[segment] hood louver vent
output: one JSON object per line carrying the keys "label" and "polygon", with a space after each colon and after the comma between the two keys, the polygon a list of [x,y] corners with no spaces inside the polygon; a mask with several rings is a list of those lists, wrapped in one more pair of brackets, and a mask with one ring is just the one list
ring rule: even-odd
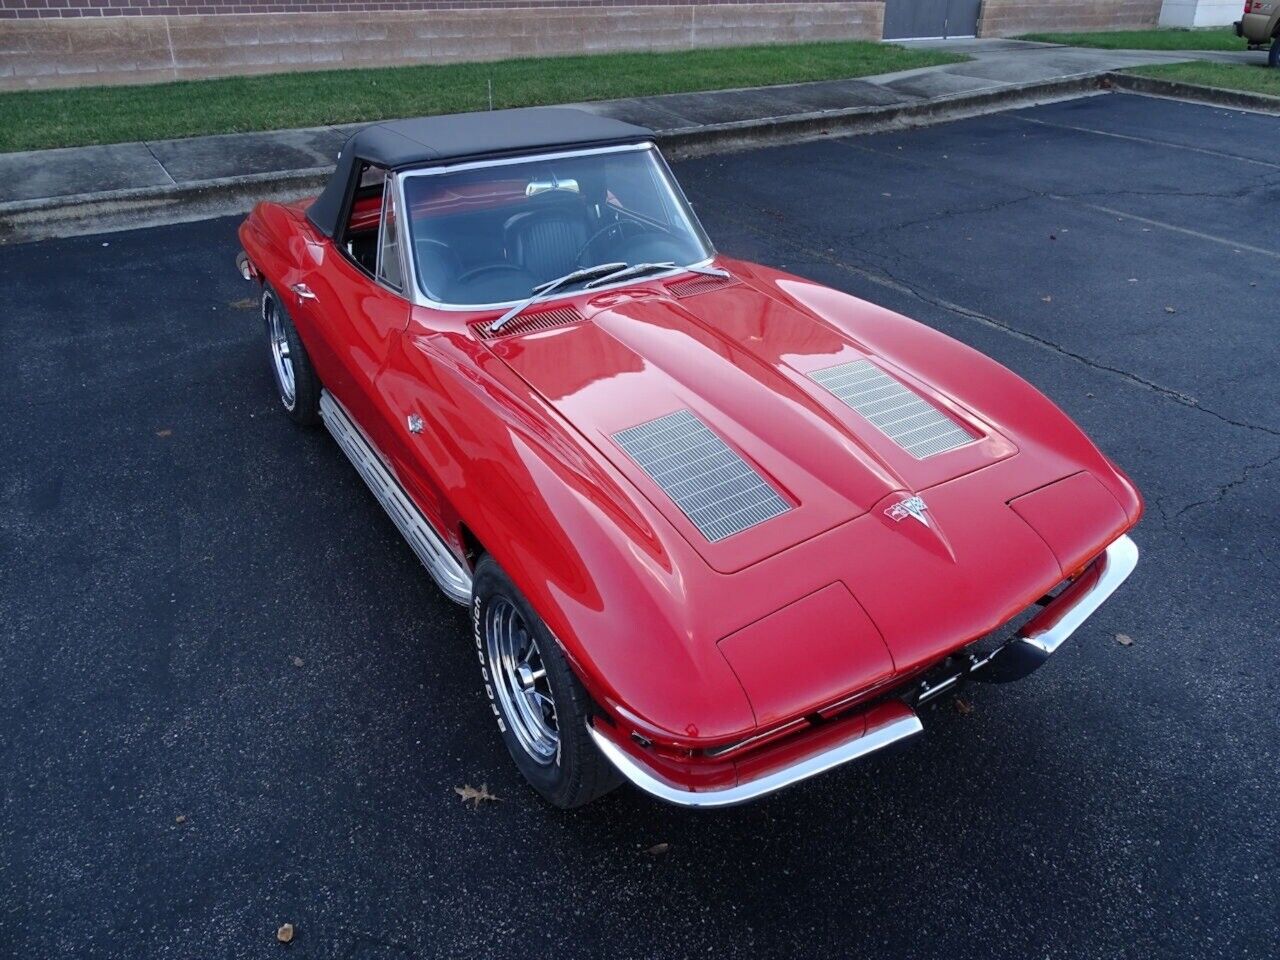
{"label": "hood louver vent", "polygon": [[973,441],[976,437],[869,360],[859,360],[810,373],[812,379],[873,424],[915,458],[922,459],[962,446]]}
{"label": "hood louver vent", "polygon": [[677,298],[685,298],[729,286],[736,285],[739,281],[732,277],[724,277],[705,275],[697,275],[691,278],[676,280],[665,285],[667,290]]}
{"label": "hood louver vent", "polygon": [[762,477],[690,411],[682,410],[613,434],[613,438],[639,467],[654,480],[707,539],[715,542],[782,514],[791,508]]}
{"label": "hood louver vent", "polygon": [[490,334],[488,324],[477,324],[474,329],[483,339],[501,339],[540,331],[579,322],[584,319],[576,309],[570,306],[565,306],[533,313],[522,313],[496,333]]}

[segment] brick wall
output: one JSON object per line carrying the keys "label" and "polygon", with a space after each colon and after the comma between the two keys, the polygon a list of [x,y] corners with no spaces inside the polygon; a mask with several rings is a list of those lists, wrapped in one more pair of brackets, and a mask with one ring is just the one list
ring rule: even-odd
{"label": "brick wall", "polygon": [[641,6],[650,5],[677,6],[707,6],[757,4],[779,0],[357,0],[353,2],[324,2],[320,0],[296,0],[292,2],[270,2],[266,0],[143,0],[0,0],[0,19],[48,19],[96,17],[155,16],[189,16],[306,13],[351,13],[524,8],[542,6],[585,7]]}
{"label": "brick wall", "polygon": [[[401,0],[397,11],[12,18],[0,25],[0,90],[134,83],[231,75],[632,50],[658,50],[816,40],[879,38],[882,32],[883,0],[728,2],[683,0],[604,2],[574,0],[430,0],[412,4]],[[72,2],[76,0],[21,0],[24,4]],[[328,4],[324,6],[386,5],[375,0],[365,4]],[[145,0],[128,0],[130,7],[139,7]],[[11,8],[17,0],[0,0]]]}
{"label": "brick wall", "polygon": [[1082,31],[1149,28],[1157,26],[1162,0],[983,0],[978,31],[980,36],[1009,36],[1029,32],[1060,31]]}

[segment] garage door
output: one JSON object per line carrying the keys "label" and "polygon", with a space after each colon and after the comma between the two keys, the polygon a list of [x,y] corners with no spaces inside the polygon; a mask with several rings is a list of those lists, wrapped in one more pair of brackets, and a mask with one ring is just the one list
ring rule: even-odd
{"label": "garage door", "polygon": [[887,39],[969,37],[975,36],[981,0],[887,0],[883,36]]}

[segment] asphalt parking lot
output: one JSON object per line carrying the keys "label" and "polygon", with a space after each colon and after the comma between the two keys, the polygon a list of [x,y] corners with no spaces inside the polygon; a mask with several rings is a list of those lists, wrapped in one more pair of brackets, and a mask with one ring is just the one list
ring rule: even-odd
{"label": "asphalt parking lot", "polygon": [[[992,355],[1049,393],[1131,474],[1148,499],[1138,572],[1049,666],[1019,685],[973,688],[925,716],[926,735],[905,752],[844,769],[749,807],[708,814],[662,807],[627,788],[570,815],[547,808],[521,783],[488,717],[461,611],[444,601],[324,431],[300,432],[274,409],[257,318],[233,269],[234,219],[0,248],[0,605],[0,956],[190,958],[624,957],[1269,958],[1280,941],[1280,507],[1280,340],[1280,119],[1116,94],[899,133],[797,145],[682,162],[675,169],[720,250],[793,270],[914,316]],[[502,801],[471,810],[454,786],[485,783]],[[286,948],[274,936],[286,920],[298,933]]]}

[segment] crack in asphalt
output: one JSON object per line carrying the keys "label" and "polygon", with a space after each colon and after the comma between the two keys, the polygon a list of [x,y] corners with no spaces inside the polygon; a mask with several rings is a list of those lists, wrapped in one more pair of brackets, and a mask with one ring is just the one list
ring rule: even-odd
{"label": "crack in asphalt", "polygon": [[984,214],[1042,197],[1033,190],[1022,195],[972,207],[951,207],[923,217],[849,235],[850,240],[860,242],[883,236],[889,233],[902,231],[913,227],[934,224],[959,215],[969,215]]}
{"label": "crack in asphalt", "polygon": [[[733,215],[721,201],[710,203],[729,222],[763,239],[780,242],[813,263],[832,266],[962,318],[970,320],[1103,373],[1107,373],[1187,408],[1201,412],[1229,426],[1280,438],[1280,430],[1264,425],[1236,419],[1200,403],[1196,398],[1121,368],[1109,365],[1069,349],[1047,338],[1021,330],[995,317],[927,291],[897,275],[882,263],[871,266],[857,265],[809,246],[796,238],[784,227],[769,231]],[[1166,496],[1148,501],[1159,517],[1161,525],[1167,529],[1193,510],[1221,502],[1230,491],[1248,482],[1252,474],[1280,462],[1280,453],[1262,462],[1245,465],[1239,476],[1217,486],[1212,495],[1184,505],[1172,514],[1166,505]],[[779,211],[764,209],[763,212],[781,225],[787,218]],[[1006,206],[1019,200],[1001,201],[991,207]]]}
{"label": "crack in asphalt", "polygon": [[1171,519],[1177,520],[1187,513],[1197,508],[1220,503],[1231,490],[1248,482],[1250,473],[1266,469],[1280,462],[1280,452],[1274,456],[1260,463],[1245,465],[1239,477],[1219,486],[1214,494],[1207,498],[1185,505],[1175,513]]}
{"label": "crack in asphalt", "polygon": [[[780,232],[767,231],[728,212],[722,201],[712,201],[710,205],[717,207],[725,220],[764,239],[781,241],[803,255],[817,262],[833,266],[958,316],[978,322],[986,326],[1066,357],[1098,371],[1109,373],[1194,410],[1200,411],[1228,425],[1280,437],[1280,430],[1263,425],[1238,420],[1202,404],[1196,398],[1121,368],[1112,366],[1071,350],[1051,339],[1016,328],[1004,321],[975,309],[964,306],[927,291],[896,275],[882,264],[870,268],[849,263],[840,258],[813,248],[787,234],[785,228]],[[777,211],[765,211],[777,217]]]}

